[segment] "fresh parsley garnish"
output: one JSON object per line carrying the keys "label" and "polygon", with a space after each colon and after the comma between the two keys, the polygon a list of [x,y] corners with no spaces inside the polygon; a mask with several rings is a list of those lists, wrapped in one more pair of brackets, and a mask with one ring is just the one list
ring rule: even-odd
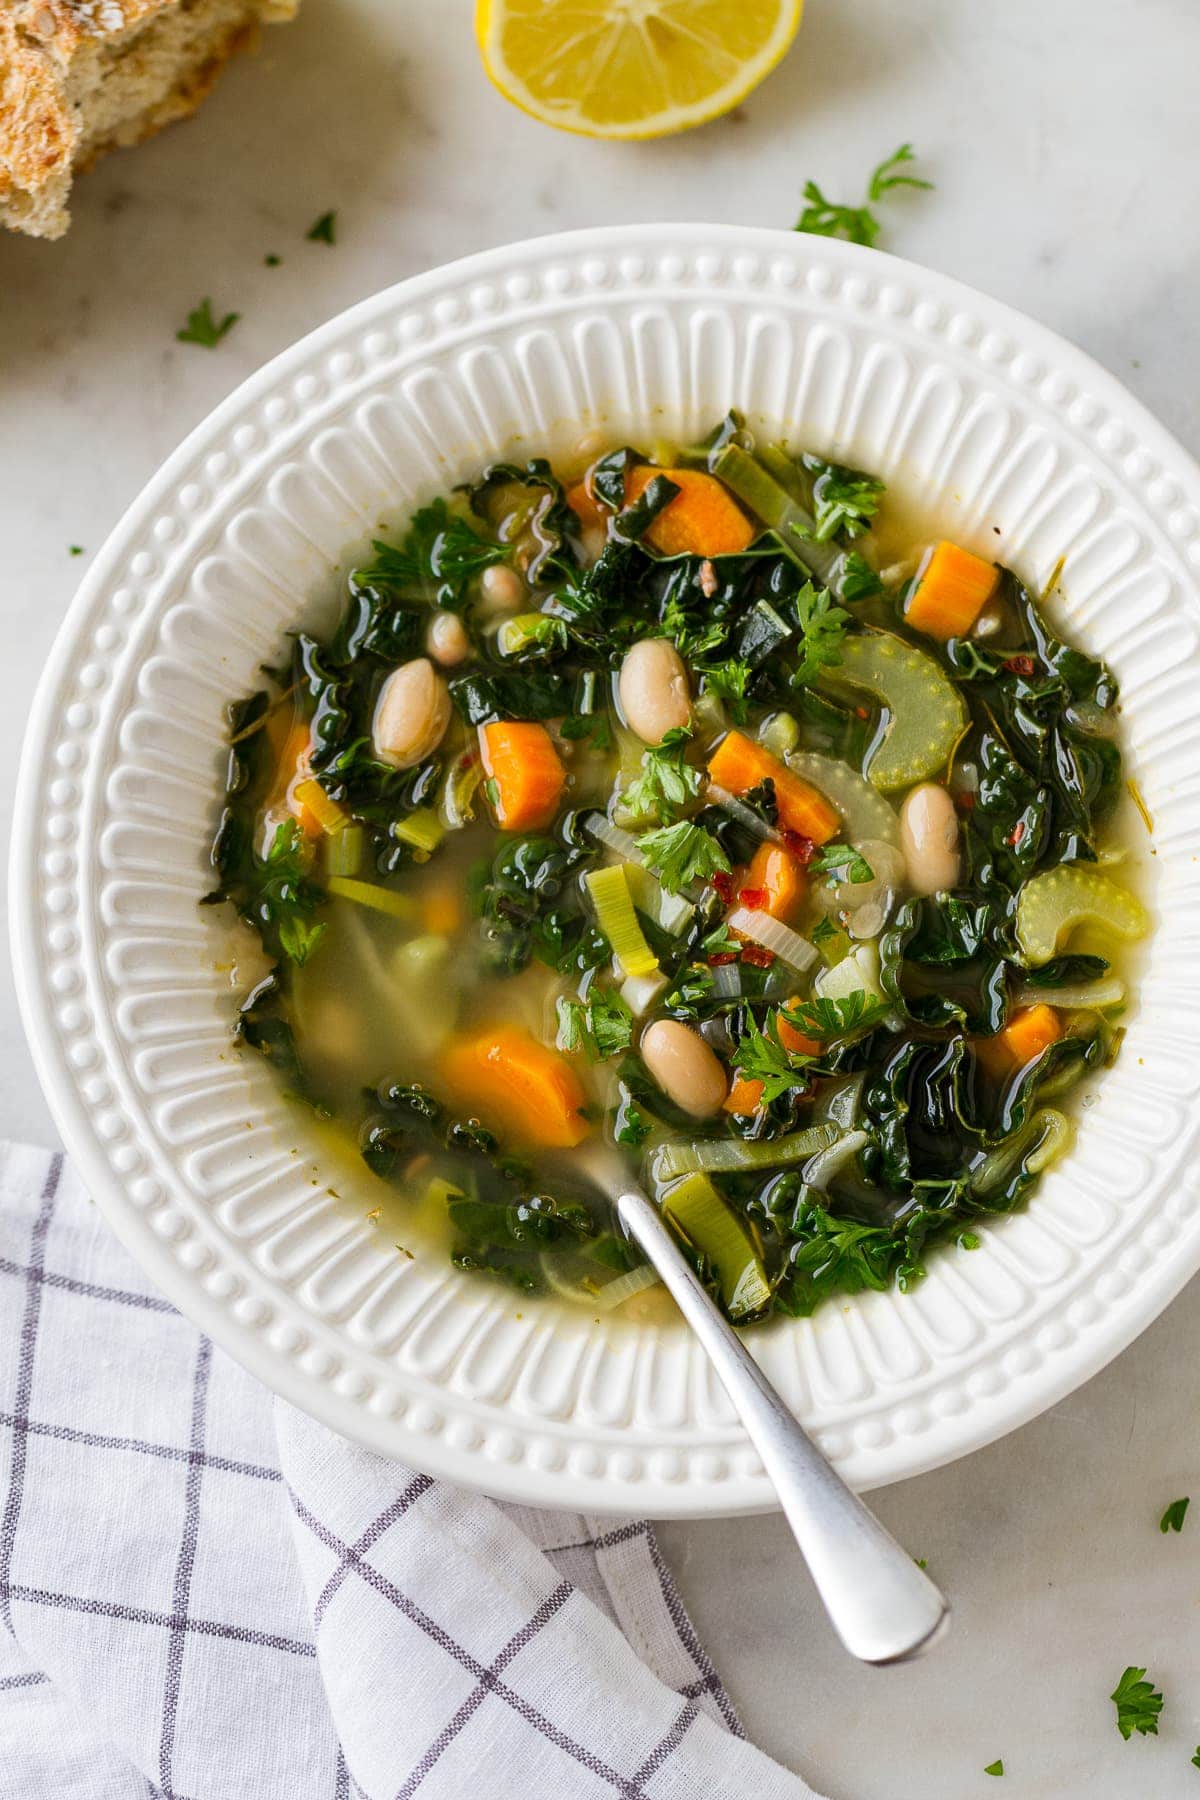
{"label": "fresh parsley garnish", "polygon": [[275,267],[280,266],[282,259],[277,253],[269,253],[264,256],[264,265],[268,267]]}
{"label": "fresh parsley garnish", "polygon": [[822,915],[813,926],[810,932],[810,940],[815,945],[819,945],[830,941],[839,936],[839,928],[828,915]]}
{"label": "fresh parsley garnish", "polygon": [[705,936],[700,946],[704,954],[709,957],[739,954],[743,946],[741,941],[731,931],[723,921],[719,926]]}
{"label": "fresh parsley garnish", "polygon": [[229,312],[218,322],[213,315],[211,300],[207,296],[188,315],[186,326],[175,333],[177,341],[196,344],[208,348],[214,348],[241,318],[240,312]]}
{"label": "fresh parsley garnish", "polygon": [[765,1105],[798,1088],[806,1086],[805,1068],[808,1058],[794,1057],[779,1041],[775,1028],[776,1013],[768,1014],[764,1028],[760,1028],[752,1014],[748,1013],[744,1032],[736,1043],[733,1060],[734,1068],[746,1081],[758,1081],[762,1083],[761,1103]]}
{"label": "fresh parsley garnish", "polygon": [[697,624],[692,622],[682,601],[677,595],[671,595],[663,610],[661,620],[663,632],[673,640],[682,657],[689,662],[722,649],[728,638],[730,625],[719,620],[708,620]]}
{"label": "fresh parsley garnish", "polygon": [[635,1101],[631,1097],[623,1100],[618,1110],[615,1133],[616,1141],[638,1149],[649,1135],[652,1128],[650,1121],[642,1114]]}
{"label": "fresh parsley garnish", "polygon": [[670,730],[659,744],[643,751],[640,771],[621,795],[622,806],[636,819],[670,822],[698,796],[703,782],[703,772],[686,762],[686,753],[691,733],[687,727]]}
{"label": "fresh parsley garnish", "polygon": [[1145,1678],[1147,1669],[1129,1666],[1124,1671],[1111,1696],[1117,1711],[1117,1727],[1123,1739],[1128,1741],[1135,1732],[1145,1735],[1157,1735],[1159,1717],[1163,1707],[1163,1695]]}
{"label": "fresh parsley garnish", "polygon": [[986,1775],[994,1777],[1002,1777],[1005,1773],[1003,1759],[998,1759],[990,1764],[985,1766],[983,1771]]}
{"label": "fresh parsley garnish", "polygon": [[288,819],[278,825],[262,867],[264,877],[257,910],[260,917],[269,918],[275,925],[281,951],[299,967],[305,964],[325,934],[326,923],[312,921],[311,915],[323,897],[322,891],[308,879],[309,859],[303,837],[295,820]]}
{"label": "fresh parsley garnish", "polygon": [[841,566],[840,581],[840,596],[848,605],[884,594],[884,584],[879,574],[858,551],[848,551]]}
{"label": "fresh parsley garnish", "polygon": [[782,1015],[786,1022],[805,1035],[823,1040],[831,1040],[845,1036],[852,1032],[872,1028],[884,1017],[888,1009],[884,1002],[871,998],[864,990],[858,989],[841,998],[816,997],[806,1002],[800,1002],[783,1009]]}
{"label": "fresh parsley garnish", "polygon": [[374,563],[355,572],[362,582],[378,581],[428,592],[431,583],[437,603],[453,608],[461,604],[467,584],[489,566],[507,560],[510,548],[482,539],[458,513],[451,512],[445,500],[440,498],[414,515],[410,528],[399,548],[373,539]]}
{"label": "fresh parsley garnish", "polygon": [[73,557],[79,556],[84,554],[84,547],[73,544],[68,547],[68,554]]}
{"label": "fresh parsley garnish", "polygon": [[832,882],[859,885],[872,881],[875,875],[872,867],[855,847],[842,843],[830,843],[822,847],[809,865],[810,871],[828,876]]}
{"label": "fresh parsley garnish", "polygon": [[307,241],[322,242],[331,246],[335,244],[336,211],[330,210],[319,216],[305,234]]}
{"label": "fresh parsley garnish", "polygon": [[1183,1525],[1190,1501],[1188,1496],[1174,1501],[1166,1508],[1159,1523],[1159,1529],[1164,1535],[1171,1531],[1178,1533],[1182,1530]]}
{"label": "fresh parsley garnish", "polygon": [[601,1061],[622,1053],[631,1046],[633,1031],[632,1013],[619,993],[610,989],[593,988],[586,1001],[559,998],[557,1046],[564,1051],[586,1054],[590,1061]]}
{"label": "fresh parsley garnish", "polygon": [[828,200],[814,180],[806,182],[802,193],[806,206],[793,229],[811,234],[838,237],[869,246],[875,244],[881,229],[880,222],[871,208],[897,187],[931,189],[934,184],[903,171],[916,159],[910,143],[905,143],[875,168],[870,178],[865,202],[860,207],[850,207]]}
{"label": "fresh parsley garnish", "polygon": [[637,846],[648,868],[655,872],[667,892],[676,892],[696,881],[706,880],[717,872],[730,872],[730,863],[718,841],[700,827],[685,820],[636,838]]}
{"label": "fresh parsley garnish", "polygon": [[1192,1764],[1198,1768],[1200,1768],[1200,1745],[1198,1745],[1195,1752],[1190,1760]]}
{"label": "fresh parsley garnish", "polygon": [[867,473],[807,453],[800,459],[812,479],[813,528],[793,527],[801,538],[823,543],[838,537],[853,539],[868,530],[877,512],[880,498],[885,491],[885,483]]}
{"label": "fresh parsley garnish", "polygon": [[834,603],[828,589],[818,589],[810,581],[796,594],[795,605],[801,633],[796,667],[792,677],[794,685],[809,685],[827,669],[841,664],[841,644],[851,617],[844,609]]}
{"label": "fresh parsley garnish", "polygon": [[730,657],[717,664],[709,666],[696,665],[698,671],[703,677],[705,691],[711,693],[728,704],[731,715],[736,723],[743,724],[747,717],[746,687],[752,672],[750,663],[735,657]]}
{"label": "fresh parsley garnish", "polygon": [[603,711],[592,714],[569,715],[560,722],[559,731],[563,738],[574,741],[586,741],[596,751],[607,751],[613,743],[612,732],[607,716]]}

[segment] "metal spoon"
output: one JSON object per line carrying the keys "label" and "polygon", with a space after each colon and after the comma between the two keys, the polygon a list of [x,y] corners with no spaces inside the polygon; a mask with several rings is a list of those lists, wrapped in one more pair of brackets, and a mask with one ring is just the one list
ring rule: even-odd
{"label": "metal spoon", "polygon": [[587,1157],[593,1176],[611,1197],[624,1228],[647,1256],[706,1351],[770,1477],[835,1631],[852,1655],[878,1666],[917,1656],[938,1637],[950,1611],[944,1596],[838,1475],[801,1426],[698,1280],[654,1205],[602,1151]]}

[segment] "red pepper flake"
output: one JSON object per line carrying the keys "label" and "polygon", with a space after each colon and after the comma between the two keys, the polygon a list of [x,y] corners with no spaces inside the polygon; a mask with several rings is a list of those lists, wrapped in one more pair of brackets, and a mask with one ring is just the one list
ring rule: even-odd
{"label": "red pepper flake", "polygon": [[860,720],[867,720],[870,716],[869,710],[865,706],[859,705],[854,708],[855,714]]}
{"label": "red pepper flake", "polygon": [[709,966],[716,967],[727,965],[739,960],[737,951],[711,954],[707,959]]}
{"label": "red pepper flake", "polygon": [[460,757],[460,768],[464,769],[468,769],[473,766],[477,759],[477,753],[473,751],[467,751]]}
{"label": "red pepper flake", "polygon": [[977,803],[975,794],[965,790],[956,796],[955,804],[960,812],[968,813],[974,810]]}
{"label": "red pepper flake", "polygon": [[722,901],[727,905],[732,903],[735,889],[733,876],[731,872],[725,871],[715,871],[711,879],[711,884]]}
{"label": "red pepper flake", "polygon": [[769,897],[767,889],[763,887],[745,887],[740,890],[738,897],[739,902],[742,906],[751,910],[766,910]]}
{"label": "red pepper flake", "polygon": [[1005,840],[1008,845],[1014,848],[1019,846],[1026,834],[1027,828],[1025,821],[1019,820]]}
{"label": "red pepper flake", "polygon": [[794,831],[785,829],[782,834],[786,847],[802,867],[807,867],[815,854],[816,846],[812,840]]}
{"label": "red pepper flake", "polygon": [[741,954],[742,963],[761,968],[769,968],[775,960],[775,953],[766,948],[752,944],[748,944],[743,947]]}
{"label": "red pepper flake", "polygon": [[1003,663],[1003,669],[1007,672],[1026,677],[1034,675],[1036,665],[1033,656],[1026,654],[1020,654],[1009,658]]}

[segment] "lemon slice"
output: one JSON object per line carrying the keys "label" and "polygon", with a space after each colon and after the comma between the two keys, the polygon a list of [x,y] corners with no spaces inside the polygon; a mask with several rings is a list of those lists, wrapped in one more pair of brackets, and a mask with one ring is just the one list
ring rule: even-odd
{"label": "lemon slice", "polygon": [[596,137],[635,139],[663,136],[711,120],[733,108],[776,66],[792,42],[800,22],[803,0],[477,0],[476,33],[487,75],[501,93],[527,113],[557,128]]}

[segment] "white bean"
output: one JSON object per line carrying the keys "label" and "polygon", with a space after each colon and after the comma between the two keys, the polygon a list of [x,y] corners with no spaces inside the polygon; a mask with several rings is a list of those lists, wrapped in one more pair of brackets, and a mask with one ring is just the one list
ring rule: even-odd
{"label": "white bean", "polygon": [[961,865],[959,824],[952,797],[945,788],[935,783],[922,783],[906,796],[900,811],[900,835],[909,885],[921,896],[955,888],[959,878]]}
{"label": "white bean", "polygon": [[675,646],[667,638],[648,638],[634,643],[623,659],[618,684],[621,707],[630,729],[647,744],[659,744],[670,730],[688,726],[691,720],[691,706],[686,668]]}
{"label": "white bean", "polygon": [[433,611],[426,629],[425,643],[428,653],[436,662],[445,667],[457,666],[470,656],[472,648],[470,637],[461,618],[453,612],[441,609]]}
{"label": "white bean", "polygon": [[442,740],[450,720],[451,702],[447,685],[427,658],[417,658],[395,669],[384,682],[376,704],[372,726],[373,747],[378,758],[398,768],[411,767],[429,756]]}
{"label": "white bean", "polygon": [[492,564],[485,569],[480,578],[480,593],[484,608],[488,613],[515,612],[526,603],[527,589],[524,580],[514,569],[505,564]]}
{"label": "white bean", "polygon": [[645,1066],[656,1083],[669,1099],[693,1117],[704,1118],[716,1113],[724,1102],[728,1087],[725,1069],[713,1051],[697,1031],[678,1021],[661,1020],[650,1025],[642,1035],[639,1048]]}

